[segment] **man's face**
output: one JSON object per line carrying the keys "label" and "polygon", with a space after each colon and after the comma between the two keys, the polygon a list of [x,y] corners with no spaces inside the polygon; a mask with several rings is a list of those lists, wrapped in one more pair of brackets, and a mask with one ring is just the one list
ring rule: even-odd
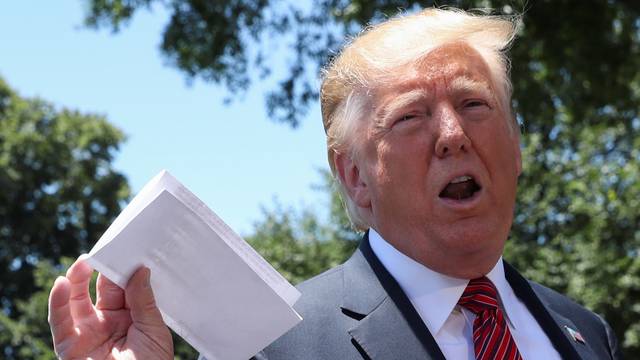
{"label": "man's face", "polygon": [[461,42],[443,46],[431,52],[418,63],[401,69],[392,84],[374,92],[373,118],[362,130],[363,139],[356,141],[356,154],[351,162],[342,163],[350,192],[356,203],[366,211],[376,230],[399,250],[430,268],[453,276],[470,277],[491,269],[501,254],[511,225],[516,193],[517,178],[521,170],[519,139],[500,103],[486,63],[476,51]]}

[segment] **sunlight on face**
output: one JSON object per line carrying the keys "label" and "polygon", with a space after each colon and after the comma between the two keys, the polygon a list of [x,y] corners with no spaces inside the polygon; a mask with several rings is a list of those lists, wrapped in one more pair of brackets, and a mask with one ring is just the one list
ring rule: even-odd
{"label": "sunlight on face", "polygon": [[488,68],[481,56],[466,44],[456,43],[437,48],[418,63],[400,68],[392,85],[375,89],[373,118],[363,130],[355,162],[367,196],[362,197],[359,206],[368,209],[374,228],[395,247],[416,260],[436,270],[446,273],[461,275],[458,269],[450,267],[459,260],[476,268],[491,268],[502,252],[511,224],[520,165],[519,137],[510,130],[508,117],[500,106]]}

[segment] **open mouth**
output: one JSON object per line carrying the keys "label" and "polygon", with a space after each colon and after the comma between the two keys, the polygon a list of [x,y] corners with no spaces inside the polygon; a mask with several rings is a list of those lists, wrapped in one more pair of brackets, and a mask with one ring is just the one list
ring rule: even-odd
{"label": "open mouth", "polygon": [[481,190],[481,186],[476,182],[474,178],[468,175],[465,175],[454,178],[451,182],[446,185],[444,189],[440,192],[439,197],[442,198],[457,200],[463,200],[471,198],[477,191]]}

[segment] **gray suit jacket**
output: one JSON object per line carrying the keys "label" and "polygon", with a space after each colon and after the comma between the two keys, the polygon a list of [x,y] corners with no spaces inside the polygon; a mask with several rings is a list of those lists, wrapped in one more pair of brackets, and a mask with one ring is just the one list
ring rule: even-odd
{"label": "gray suit jacket", "polygon": [[[302,296],[295,307],[305,320],[256,356],[255,360],[322,359],[445,359],[436,342],[402,290],[373,253],[366,234],[359,248],[347,262],[299,285]],[[516,295],[523,301],[544,330],[554,346],[564,359],[621,359],[618,343],[611,329],[603,319],[560,294],[543,286],[526,281],[515,269],[505,263],[505,274]],[[578,330],[584,339],[584,343],[575,340],[567,328]]]}

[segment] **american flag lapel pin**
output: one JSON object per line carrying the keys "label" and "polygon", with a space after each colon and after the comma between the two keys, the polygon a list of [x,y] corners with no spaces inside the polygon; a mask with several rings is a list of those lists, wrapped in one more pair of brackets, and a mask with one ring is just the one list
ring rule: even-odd
{"label": "american flag lapel pin", "polygon": [[580,343],[585,344],[585,341],[583,337],[580,332],[567,326],[564,326],[564,327],[567,331],[573,340]]}

